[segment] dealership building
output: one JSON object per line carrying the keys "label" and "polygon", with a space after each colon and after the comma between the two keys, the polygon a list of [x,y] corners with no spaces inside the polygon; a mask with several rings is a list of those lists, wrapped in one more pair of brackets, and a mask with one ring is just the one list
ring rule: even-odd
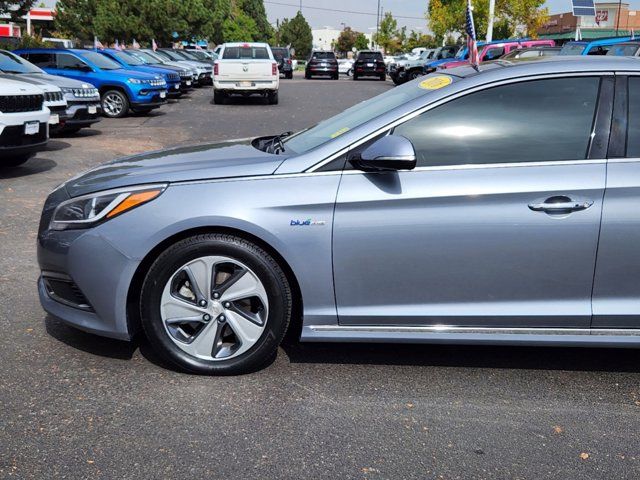
{"label": "dealership building", "polygon": [[568,12],[550,15],[548,20],[538,32],[540,38],[548,38],[556,40],[574,40],[578,29],[582,39],[591,39],[630,35],[634,31],[640,34],[640,11],[630,10],[628,3],[595,3],[596,16],[576,17],[572,12]]}

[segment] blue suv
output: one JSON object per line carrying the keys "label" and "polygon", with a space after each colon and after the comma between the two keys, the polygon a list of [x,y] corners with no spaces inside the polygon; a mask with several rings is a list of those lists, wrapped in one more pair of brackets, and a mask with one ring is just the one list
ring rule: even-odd
{"label": "blue suv", "polygon": [[609,38],[590,41],[571,41],[564,44],[559,54],[560,55],[606,55],[609,50],[615,45],[632,40],[632,37],[617,37],[613,38]]}
{"label": "blue suv", "polygon": [[181,96],[182,92],[180,87],[181,83],[181,79],[179,73],[175,70],[176,66],[167,68],[158,66],[147,65],[144,61],[125,51],[114,49],[102,49],[98,52],[120,64],[124,68],[131,70],[157,75],[161,75],[165,80],[167,84],[167,92],[169,97],[176,98]]}
{"label": "blue suv", "polygon": [[100,92],[103,115],[113,118],[124,117],[131,108],[134,112],[145,113],[166,103],[167,93],[167,84],[162,76],[123,68],[120,64],[93,50],[69,49],[23,49],[14,52],[43,69],[48,73],[78,80],[94,85]]}

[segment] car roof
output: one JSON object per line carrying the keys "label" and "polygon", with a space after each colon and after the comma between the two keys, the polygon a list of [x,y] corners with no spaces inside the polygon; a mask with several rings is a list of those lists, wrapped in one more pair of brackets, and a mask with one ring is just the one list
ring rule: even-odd
{"label": "car roof", "polygon": [[612,45],[632,40],[632,37],[616,37],[612,38],[599,39],[590,41],[573,41],[566,43],[569,44],[582,45],[599,46]]}

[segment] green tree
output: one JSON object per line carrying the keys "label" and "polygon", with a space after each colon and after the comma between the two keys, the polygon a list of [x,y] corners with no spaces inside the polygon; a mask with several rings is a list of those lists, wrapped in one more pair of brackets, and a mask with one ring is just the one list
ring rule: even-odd
{"label": "green tree", "polygon": [[387,54],[393,54],[400,50],[402,46],[401,35],[404,34],[397,29],[397,22],[393,17],[392,12],[386,12],[379,25],[378,32],[373,37],[374,43],[382,47]]}
{"label": "green tree", "polygon": [[259,39],[261,35],[254,19],[249,16],[236,6],[232,9],[231,14],[223,23],[223,37],[225,42],[242,41],[246,41],[247,42]]}
{"label": "green tree", "polygon": [[423,34],[417,31],[412,30],[406,38],[402,50],[406,51],[410,51],[415,48],[422,47],[430,48],[434,48],[438,46],[438,44],[434,36],[432,35]]}
{"label": "green tree", "polygon": [[254,20],[257,31],[257,35],[254,35],[254,40],[259,41],[267,41],[273,36],[273,28],[267,18],[263,0],[238,0],[238,6],[244,14]]}
{"label": "green tree", "polygon": [[346,52],[351,51],[354,46],[355,48],[356,41],[359,33],[351,29],[351,27],[345,27],[343,31],[340,34],[337,40],[334,48],[340,52]]}
{"label": "green tree", "polygon": [[[501,35],[512,35],[520,26],[524,27],[524,35],[533,37],[537,37],[537,31],[548,18],[548,10],[543,8],[544,0],[496,0],[494,26],[494,38],[505,38]],[[466,0],[430,0],[428,10],[428,23],[437,40],[441,41],[448,33],[456,33],[465,34],[466,12]],[[478,39],[485,39],[487,30],[489,5],[489,0],[474,0],[473,5],[473,13]]]}
{"label": "green tree", "polygon": [[364,34],[365,33],[358,32],[355,40],[355,44],[354,45],[357,50],[365,50],[369,48],[369,42],[367,38]]}
{"label": "green tree", "polygon": [[298,11],[295,17],[290,20],[286,19],[283,22],[280,29],[281,31],[281,40],[283,45],[291,45],[295,50],[296,58],[303,59],[307,58],[311,51],[313,39],[311,28],[300,11]]}
{"label": "green tree", "polygon": [[59,0],[56,5],[57,11],[54,21],[54,28],[64,35],[73,38],[79,38],[87,40],[93,38],[95,31],[93,23],[96,16],[96,6],[99,0]]}
{"label": "green tree", "polygon": [[35,0],[18,0],[16,1],[0,1],[0,15],[8,14],[11,20],[16,21],[20,21],[25,14],[30,10],[35,2]]}

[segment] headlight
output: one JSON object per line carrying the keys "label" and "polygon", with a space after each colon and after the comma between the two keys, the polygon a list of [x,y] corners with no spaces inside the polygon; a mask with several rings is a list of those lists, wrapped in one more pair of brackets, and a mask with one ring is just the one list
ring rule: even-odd
{"label": "headlight", "polygon": [[124,188],[100,192],[71,199],[60,204],[54,212],[49,229],[56,230],[87,228],[101,222],[106,221],[156,198],[167,188],[166,184]]}
{"label": "headlight", "polygon": [[128,81],[129,82],[133,84],[143,84],[147,83],[147,81],[134,78],[129,78]]}

